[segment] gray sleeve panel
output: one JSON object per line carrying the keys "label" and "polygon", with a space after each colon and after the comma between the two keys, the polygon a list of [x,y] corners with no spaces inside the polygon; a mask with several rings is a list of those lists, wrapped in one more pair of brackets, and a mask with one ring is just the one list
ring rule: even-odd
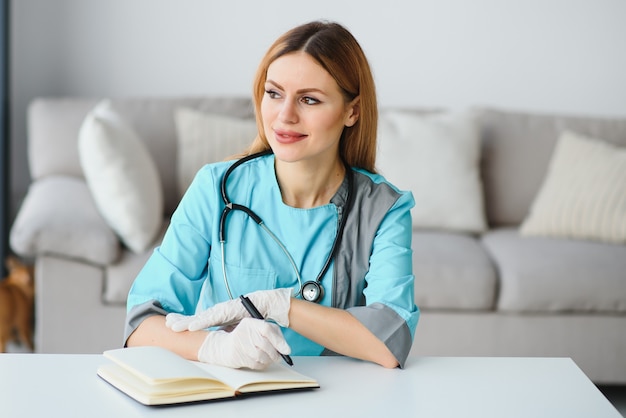
{"label": "gray sleeve panel", "polygon": [[364,279],[369,269],[369,262],[374,240],[382,220],[400,197],[400,194],[386,183],[375,183],[367,176],[358,172],[354,172],[355,192],[353,206],[347,218],[345,229],[334,264],[334,276],[332,300],[332,305],[337,308],[345,309],[356,306],[362,306],[366,303],[363,293],[366,284]]}
{"label": "gray sleeve panel", "polygon": [[126,347],[126,343],[129,337],[146,318],[156,315],[161,315],[165,316],[168,312],[164,310],[159,302],[155,300],[151,300],[142,304],[134,306],[127,312],[124,334],[124,342],[123,346]]}
{"label": "gray sleeve panel", "polygon": [[394,310],[380,303],[375,303],[367,306],[349,308],[348,311],[350,313],[362,323],[377,337],[382,341],[396,358],[401,368],[403,368],[412,345],[411,333],[407,324]]}
{"label": "gray sleeve panel", "polygon": [[[342,241],[335,260],[332,305],[337,308],[346,309],[384,343],[395,356],[402,368],[412,345],[411,331],[405,321],[392,309],[380,303],[367,306],[363,292],[366,286],[365,277],[369,268],[369,262],[374,240],[383,219],[400,197],[400,193],[386,183],[376,183],[362,173],[354,172],[355,195],[352,209],[348,216]],[[333,351],[325,350],[322,355],[334,355]]]}

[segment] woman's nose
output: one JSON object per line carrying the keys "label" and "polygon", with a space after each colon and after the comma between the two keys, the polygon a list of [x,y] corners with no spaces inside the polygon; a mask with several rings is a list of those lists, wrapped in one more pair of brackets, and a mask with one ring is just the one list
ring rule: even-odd
{"label": "woman's nose", "polygon": [[298,119],[296,104],[291,100],[284,100],[281,104],[281,108],[279,113],[279,117],[282,122],[287,123],[296,123]]}

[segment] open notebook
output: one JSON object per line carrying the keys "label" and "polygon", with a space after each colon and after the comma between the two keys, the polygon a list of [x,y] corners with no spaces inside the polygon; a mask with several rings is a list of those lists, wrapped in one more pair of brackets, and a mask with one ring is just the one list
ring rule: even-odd
{"label": "open notebook", "polygon": [[233,398],[240,394],[266,392],[320,387],[318,382],[314,379],[301,374],[293,369],[278,363],[273,364],[265,370],[234,369],[187,360],[164,348],[147,346],[118,349],[106,351],[102,354],[113,362],[99,366],[97,373],[101,378],[144,405],[156,405],[189,402],[222,398]]}

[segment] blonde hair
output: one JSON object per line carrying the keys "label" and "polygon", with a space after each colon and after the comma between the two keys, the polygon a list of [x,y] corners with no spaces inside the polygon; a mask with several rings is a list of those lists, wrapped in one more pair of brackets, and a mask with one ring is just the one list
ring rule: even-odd
{"label": "blonde hair", "polygon": [[305,52],[318,62],[335,80],[344,94],[347,102],[359,97],[359,118],[353,126],[344,128],[339,148],[340,156],[349,166],[362,168],[375,173],[376,141],[378,114],[375,86],[369,63],[359,44],[349,31],[339,24],[331,22],[314,21],[294,28],[279,37],[269,49],[261,61],[256,73],[253,86],[253,98],[259,134],[247,151],[248,154],[269,150],[269,145],[264,132],[261,113],[261,104],[265,91],[265,84],[269,65],[283,55],[295,52]]}

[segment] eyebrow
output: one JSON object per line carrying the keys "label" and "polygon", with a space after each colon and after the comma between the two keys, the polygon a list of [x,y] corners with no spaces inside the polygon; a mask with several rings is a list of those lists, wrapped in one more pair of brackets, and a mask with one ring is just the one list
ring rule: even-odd
{"label": "eyebrow", "polygon": [[[315,92],[320,93],[326,95],[326,94],[323,90],[316,88],[303,88],[305,89],[300,89],[295,92],[298,94],[308,93]],[[283,87],[278,83],[272,80],[268,79],[266,79],[266,83],[269,83],[281,90],[284,90],[284,87]]]}

